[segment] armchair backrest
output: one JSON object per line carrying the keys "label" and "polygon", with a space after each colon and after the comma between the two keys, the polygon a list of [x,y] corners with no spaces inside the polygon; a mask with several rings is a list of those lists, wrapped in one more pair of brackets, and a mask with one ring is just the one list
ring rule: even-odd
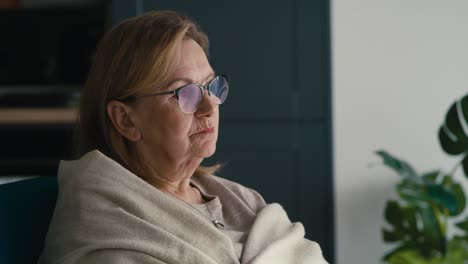
{"label": "armchair backrest", "polygon": [[56,177],[39,177],[0,185],[0,263],[11,264],[36,263],[39,256],[43,248],[44,241],[56,202],[58,189]]}

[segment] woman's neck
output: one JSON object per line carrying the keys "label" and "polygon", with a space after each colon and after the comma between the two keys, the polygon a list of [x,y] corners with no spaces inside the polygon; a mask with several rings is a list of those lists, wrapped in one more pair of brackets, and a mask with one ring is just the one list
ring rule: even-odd
{"label": "woman's neck", "polygon": [[193,160],[182,164],[171,164],[167,163],[157,164],[151,164],[150,162],[146,162],[142,159],[140,159],[141,162],[136,163],[135,173],[144,180],[154,187],[189,203],[195,203],[193,204],[203,203],[202,197],[198,190],[190,184],[192,176],[202,160],[197,161]]}

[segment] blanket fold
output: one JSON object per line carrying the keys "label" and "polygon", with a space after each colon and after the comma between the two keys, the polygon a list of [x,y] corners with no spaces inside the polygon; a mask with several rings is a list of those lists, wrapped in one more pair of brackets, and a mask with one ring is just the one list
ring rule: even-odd
{"label": "blanket fold", "polygon": [[302,223],[291,223],[284,209],[278,204],[270,204],[258,213],[248,237],[245,246],[241,260],[241,263],[258,264],[281,264],[285,263],[292,264],[294,263],[323,264],[327,263],[323,257],[320,247],[317,243],[304,238],[305,232]]}
{"label": "blanket fold", "polygon": [[179,200],[153,187],[114,161],[97,151],[92,151],[79,160],[62,162],[59,167],[59,193],[56,207],[47,237],[44,251],[38,263],[43,264],[112,263],[133,263],[137,264],[156,263],[186,263],[227,264],[250,263],[255,264],[270,263],[326,263],[317,244],[303,238],[304,230],[301,224],[292,224],[283,209],[277,204],[269,205],[258,213],[247,239],[241,260],[237,259],[232,242],[229,237],[219,230],[204,216]]}

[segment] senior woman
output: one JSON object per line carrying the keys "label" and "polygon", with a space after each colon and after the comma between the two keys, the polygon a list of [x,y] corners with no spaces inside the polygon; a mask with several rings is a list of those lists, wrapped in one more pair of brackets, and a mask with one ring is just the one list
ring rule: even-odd
{"label": "senior woman", "polygon": [[257,192],[233,182],[212,175],[220,166],[204,167],[200,165],[203,159],[214,155],[218,135],[219,107],[227,98],[229,86],[226,76],[215,74],[207,58],[208,50],[208,37],[186,16],[170,11],[160,11],[126,20],[107,33],[99,44],[94,62],[81,96],[78,128],[79,160],[60,162],[58,177],[59,187],[58,200],[39,263],[113,263],[223,263],[326,263],[317,244],[304,238],[304,229],[300,223],[291,223],[282,208],[276,204],[267,205]]}

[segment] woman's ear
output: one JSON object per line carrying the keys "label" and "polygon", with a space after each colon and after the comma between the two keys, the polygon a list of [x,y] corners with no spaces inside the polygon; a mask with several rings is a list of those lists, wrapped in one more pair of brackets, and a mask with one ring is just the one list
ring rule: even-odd
{"label": "woman's ear", "polygon": [[139,130],[135,125],[135,124],[130,117],[129,113],[131,112],[131,108],[122,102],[113,100],[107,104],[107,113],[114,127],[122,136],[126,138],[130,141],[136,142],[141,139],[141,134]]}

